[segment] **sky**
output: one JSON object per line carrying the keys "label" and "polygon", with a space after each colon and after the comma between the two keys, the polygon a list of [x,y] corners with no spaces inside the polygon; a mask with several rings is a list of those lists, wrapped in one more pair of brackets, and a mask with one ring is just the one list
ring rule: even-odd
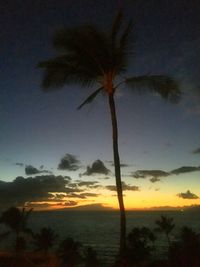
{"label": "sky", "polygon": [[38,62],[55,57],[56,53],[52,45],[52,36],[57,29],[91,23],[97,25],[105,31],[110,29],[113,18],[122,2],[125,24],[130,18],[135,22],[131,39],[134,44],[134,52],[130,57],[130,64],[127,75],[158,74],[170,75],[179,82],[182,93],[181,101],[177,104],[168,103],[153,93],[139,94],[123,87],[116,92],[116,101],[119,131],[119,146],[125,205],[127,209],[141,209],[155,207],[200,205],[200,187],[200,80],[199,76],[200,64],[200,5],[198,0],[148,0],[123,1],[87,0],[26,0],[2,0],[0,4],[0,55],[0,186],[0,208],[13,205],[34,207],[36,209],[49,209],[75,207],[82,205],[88,205],[95,208],[111,207],[117,209],[118,205],[116,196],[113,163],[111,125],[107,99],[101,95],[91,104],[78,111],[77,107],[95,88],[82,88],[78,86],[66,86],[61,90],[44,93],[41,88],[43,73],[37,66]]}

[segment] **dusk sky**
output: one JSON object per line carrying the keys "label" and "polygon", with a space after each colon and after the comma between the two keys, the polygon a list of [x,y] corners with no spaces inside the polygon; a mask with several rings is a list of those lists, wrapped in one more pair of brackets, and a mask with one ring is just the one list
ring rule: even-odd
{"label": "dusk sky", "polygon": [[[83,88],[71,85],[48,93],[43,92],[41,87],[43,71],[37,67],[38,62],[54,57],[56,53],[52,45],[52,37],[55,31],[64,26],[69,27],[86,23],[96,24],[105,31],[109,31],[112,20],[120,5],[120,0],[26,0],[2,0],[0,4],[0,92],[0,208],[10,205],[27,205],[39,208],[61,208],[92,204],[97,206],[118,207],[115,189],[112,148],[111,124],[107,98],[102,95],[98,96],[95,101],[79,110],[76,109],[95,88]],[[124,186],[125,204],[127,209],[133,209],[166,206],[187,206],[200,204],[200,16],[200,0],[127,0],[122,3],[125,23],[131,18],[135,21],[131,38],[134,44],[134,52],[130,57],[130,66],[127,76],[133,74],[169,74],[179,82],[182,93],[180,104],[172,104],[151,93],[141,94],[133,92],[128,88],[123,87],[116,93],[116,101],[119,131],[119,148]]]}

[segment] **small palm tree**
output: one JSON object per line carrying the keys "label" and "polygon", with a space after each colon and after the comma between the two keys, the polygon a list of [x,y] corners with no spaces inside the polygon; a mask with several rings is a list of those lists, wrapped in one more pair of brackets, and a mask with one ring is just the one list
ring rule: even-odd
{"label": "small palm tree", "polygon": [[170,77],[163,75],[150,75],[132,76],[123,78],[128,69],[128,60],[132,51],[130,47],[130,35],[132,28],[132,22],[130,21],[123,30],[122,28],[122,11],[120,10],[115,18],[110,31],[108,32],[103,32],[93,25],[85,25],[78,27],[63,29],[57,32],[54,38],[53,43],[58,52],[58,56],[52,59],[44,61],[39,63],[39,67],[44,69],[43,87],[45,91],[60,88],[65,85],[76,84],[87,87],[97,86],[97,89],[90,95],[86,99],[78,108],[79,109],[91,102],[102,92],[107,98],[110,110],[112,127],[113,147],[113,152],[115,173],[117,193],[120,211],[120,253],[124,252],[126,245],[126,220],[124,203],[123,198],[119,152],[118,147],[118,134],[117,117],[115,103],[115,93],[121,86],[126,85],[134,90],[141,89],[153,91],[170,101],[178,100],[180,93],[179,88],[176,82]]}
{"label": "small palm tree", "polygon": [[145,227],[136,227],[132,229],[132,231],[128,234],[127,239],[128,239],[127,252],[127,261],[133,264],[133,263],[137,263],[148,260],[149,259],[154,248],[154,243],[156,239],[155,235],[154,234],[149,228]]}
{"label": "small palm tree", "polygon": [[28,220],[32,211],[32,209],[26,210],[25,208],[21,209],[20,209],[16,207],[12,207],[7,210],[3,212],[0,218],[0,223],[4,224],[5,225],[9,228],[10,228],[12,232],[14,232],[16,237],[15,240],[15,250],[18,251],[24,248],[25,248],[25,240],[23,236],[21,235],[26,234],[31,234],[32,232],[28,226],[27,227],[28,221]]}
{"label": "small palm tree", "polygon": [[186,267],[190,266],[191,267],[195,267],[200,266],[200,234],[195,232],[194,231],[194,230],[190,228],[185,226],[186,227],[182,227],[179,239],[173,243],[169,252],[169,256],[172,266],[177,266]]}
{"label": "small palm tree", "polygon": [[162,215],[160,219],[156,220],[155,222],[157,226],[156,230],[160,232],[163,232],[166,236],[169,246],[171,245],[170,234],[174,228],[175,226],[175,224],[173,222],[173,218],[172,218],[165,216]]}
{"label": "small palm tree", "polygon": [[76,241],[75,242],[73,238],[67,238],[61,242],[58,250],[58,254],[61,259],[64,266],[69,267],[73,267],[82,260],[82,257],[80,249],[81,249],[81,243],[80,243]]}
{"label": "small palm tree", "polygon": [[96,251],[91,247],[87,247],[84,252],[84,255],[85,267],[98,267],[100,263],[99,262]]}
{"label": "small palm tree", "polygon": [[47,256],[49,249],[50,249],[54,246],[57,236],[54,231],[54,230],[49,227],[43,227],[40,231],[40,232],[33,235],[34,240],[33,243],[36,248],[36,250],[43,251],[45,256],[46,254]]}

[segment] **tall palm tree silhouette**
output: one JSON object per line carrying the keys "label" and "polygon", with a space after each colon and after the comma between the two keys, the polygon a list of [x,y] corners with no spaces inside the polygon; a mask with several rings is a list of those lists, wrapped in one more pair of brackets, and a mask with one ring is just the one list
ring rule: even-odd
{"label": "tall palm tree silhouette", "polygon": [[39,63],[39,67],[44,68],[43,89],[47,91],[58,88],[71,83],[89,87],[97,84],[97,88],[92,94],[88,96],[78,109],[91,102],[102,92],[107,96],[110,110],[112,126],[113,150],[115,174],[118,200],[120,211],[120,254],[124,251],[126,244],[126,219],[122,188],[120,162],[118,147],[118,132],[117,119],[114,96],[118,88],[124,85],[128,85],[133,89],[148,89],[159,94],[164,98],[170,100],[178,99],[180,92],[177,83],[170,77],[162,75],[150,75],[134,76],[120,79],[127,71],[128,65],[128,61],[131,51],[129,38],[132,28],[132,20],[122,30],[122,11],[119,10],[114,20],[110,32],[104,32],[92,25],[85,25],[78,27],[74,27],[60,30],[55,34],[53,42],[54,46],[59,52],[58,56],[52,59],[44,61]]}

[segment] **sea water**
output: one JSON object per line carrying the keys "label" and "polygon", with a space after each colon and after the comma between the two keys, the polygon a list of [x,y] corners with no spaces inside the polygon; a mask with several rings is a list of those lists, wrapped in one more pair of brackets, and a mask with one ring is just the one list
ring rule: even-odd
{"label": "sea water", "polygon": [[[84,247],[91,246],[96,250],[99,257],[105,266],[113,261],[117,253],[119,246],[119,223],[120,217],[118,211],[83,211],[68,210],[64,211],[56,211],[34,212],[31,215],[28,226],[35,232],[39,232],[42,227],[51,227],[55,232],[58,235],[56,247],[59,243],[61,241],[68,237],[72,237],[76,241],[81,242]],[[156,227],[155,221],[162,215],[173,217],[175,226],[170,239],[176,239],[181,228],[181,227],[186,226],[190,227],[197,232],[200,232],[200,211],[127,211],[127,233],[131,231],[135,227],[142,227],[144,226],[154,230]],[[157,253],[160,254],[154,256],[163,256],[167,250],[167,246],[168,246],[166,238],[163,234],[157,234],[158,238],[155,243]],[[9,244],[5,241],[0,246],[3,247],[7,244],[9,247]]]}
{"label": "sea water", "polygon": [[[53,211],[49,212],[34,212],[30,221],[31,227],[33,231],[37,231],[42,227],[52,227],[59,236],[58,241],[65,239],[67,237],[71,237],[80,242],[85,246],[92,246],[97,252],[102,261],[106,263],[112,262],[117,253],[119,245],[119,221],[120,219],[118,211]],[[156,227],[155,221],[162,215],[173,217],[175,226],[171,238],[176,239],[179,231],[183,226],[187,226],[200,233],[200,211],[161,211],[127,211],[127,233],[131,231],[134,227],[140,227],[144,226],[154,230]],[[160,235],[155,244],[160,255],[165,253],[167,249],[167,241],[165,236],[161,234],[157,234]]]}

